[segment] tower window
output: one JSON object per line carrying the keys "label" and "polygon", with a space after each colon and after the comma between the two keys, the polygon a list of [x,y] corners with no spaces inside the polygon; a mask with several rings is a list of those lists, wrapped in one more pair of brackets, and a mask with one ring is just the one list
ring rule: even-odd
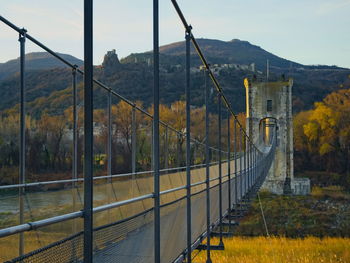
{"label": "tower window", "polygon": [[270,112],[272,111],[272,100],[267,100],[267,111]]}

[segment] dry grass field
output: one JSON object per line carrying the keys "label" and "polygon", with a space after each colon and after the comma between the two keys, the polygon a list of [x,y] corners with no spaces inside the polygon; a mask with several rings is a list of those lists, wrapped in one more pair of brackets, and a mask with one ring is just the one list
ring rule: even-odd
{"label": "dry grass field", "polygon": [[[225,247],[225,251],[212,251],[212,259],[213,263],[321,263],[350,262],[350,238],[322,238],[309,237],[302,239],[295,239],[279,237],[265,238],[267,237],[255,237],[251,238],[245,237],[233,237],[224,240]],[[193,261],[197,263],[206,261],[206,255],[205,251],[200,253]],[[217,238],[213,240],[213,244],[219,243]]]}
{"label": "dry grass field", "polygon": [[[333,238],[329,237],[321,239],[313,237],[309,237],[302,239],[296,239],[277,237],[268,238],[264,237],[255,237],[251,238],[245,237],[234,237],[224,239],[225,251],[212,251],[212,259],[213,263],[322,263],[335,263],[337,262],[350,263],[350,238]],[[8,238],[0,239],[0,246],[1,250],[0,257],[0,262],[8,260],[18,255],[18,238],[14,236]],[[62,234],[47,234],[41,233],[40,237],[43,244],[47,244],[63,238]],[[38,248],[37,239],[35,235],[29,235],[26,240],[26,252],[33,250]],[[193,263],[205,262],[206,258],[206,252],[201,252],[194,259]],[[214,245],[218,243],[218,238],[212,240]]]}

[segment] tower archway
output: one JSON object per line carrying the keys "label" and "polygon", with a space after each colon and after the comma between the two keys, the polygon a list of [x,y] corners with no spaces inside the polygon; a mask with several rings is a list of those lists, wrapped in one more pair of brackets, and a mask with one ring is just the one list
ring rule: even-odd
{"label": "tower archway", "polygon": [[292,111],[292,92],[293,80],[284,81],[268,82],[255,80],[245,79],[244,83],[246,90],[246,118],[247,132],[254,142],[261,147],[267,146],[271,144],[272,134],[276,132],[276,149],[274,159],[267,177],[262,187],[276,194],[287,194],[293,192],[293,182],[294,178],[293,165],[293,134]]}

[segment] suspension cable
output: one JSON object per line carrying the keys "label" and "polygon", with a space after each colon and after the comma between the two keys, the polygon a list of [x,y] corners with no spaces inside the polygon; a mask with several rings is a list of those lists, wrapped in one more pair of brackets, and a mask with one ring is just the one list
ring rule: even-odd
{"label": "suspension cable", "polygon": [[258,191],[257,194],[259,202],[261,212],[263,220],[266,233],[267,237],[271,237],[270,236],[267,225],[264,212],[261,201],[260,196]]}
{"label": "suspension cable", "polygon": [[241,127],[244,134],[249,142],[252,143],[253,147],[261,153],[260,149],[257,148],[254,143],[245,130],[242,125],[239,121],[237,116],[232,109],[231,105],[226,97],[222,88],[213,73],[210,67],[210,65],[207,61],[200,48],[192,32],[192,26],[188,24],[176,0],[171,0],[175,9],[181,20],[186,31],[187,32],[189,32],[190,37],[192,41],[192,43],[196,51],[208,73],[217,91],[222,97],[225,104],[227,108],[231,113],[236,120],[239,126]]}

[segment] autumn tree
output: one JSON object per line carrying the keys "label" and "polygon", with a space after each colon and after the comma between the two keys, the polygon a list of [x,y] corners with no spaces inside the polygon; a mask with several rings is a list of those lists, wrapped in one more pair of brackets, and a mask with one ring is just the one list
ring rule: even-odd
{"label": "autumn tree", "polygon": [[330,172],[334,172],[347,175],[346,179],[350,185],[349,165],[350,129],[350,90],[339,90],[328,95],[322,102],[318,102],[314,104],[314,109],[306,112],[302,112],[296,115],[294,119],[295,162],[296,170],[311,170],[309,169],[324,170]]}

